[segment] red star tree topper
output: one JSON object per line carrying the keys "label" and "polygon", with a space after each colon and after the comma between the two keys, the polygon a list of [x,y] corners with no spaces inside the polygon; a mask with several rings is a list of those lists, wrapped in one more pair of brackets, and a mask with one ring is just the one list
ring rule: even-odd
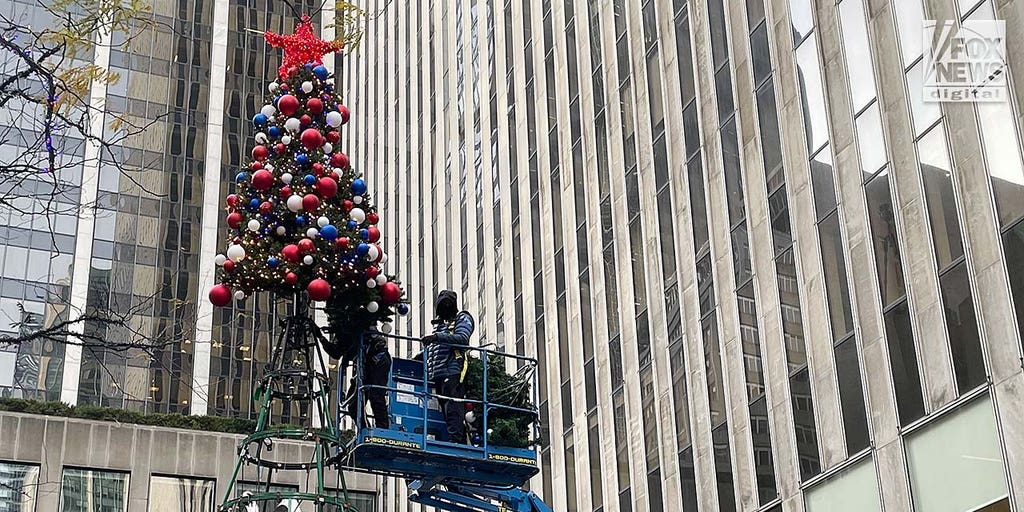
{"label": "red star tree topper", "polygon": [[259,291],[268,291],[287,296],[304,290],[312,300],[328,301],[328,310],[336,318],[368,324],[388,320],[394,312],[404,313],[408,310],[400,283],[381,269],[387,258],[380,246],[379,218],[361,174],[352,168],[347,155],[337,150],[341,138],[338,128],[349,120],[349,110],[341,104],[332,76],[322,62],[323,55],[341,50],[341,42],[322,40],[315,36],[308,16],[304,16],[291,36],[265,32],[267,43],[285,50],[278,80],[269,84],[269,96],[253,120],[256,131],[251,160],[235,175],[235,191],[227,197],[228,248],[216,258],[219,284],[210,290],[210,300],[220,307]]}

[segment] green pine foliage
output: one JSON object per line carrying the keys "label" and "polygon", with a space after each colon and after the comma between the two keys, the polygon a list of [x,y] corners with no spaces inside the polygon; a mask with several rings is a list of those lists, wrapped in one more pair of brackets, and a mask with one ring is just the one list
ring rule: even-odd
{"label": "green pine foliage", "polygon": [[[487,400],[489,404],[496,404],[530,410],[535,406],[531,402],[531,378],[529,374],[510,374],[505,371],[505,359],[500,354],[491,354],[488,359],[487,370],[488,393]],[[535,415],[506,409],[492,407],[488,412],[488,444],[507,447],[526,448],[540,443],[532,437]],[[483,362],[481,358],[470,357],[465,380],[468,400],[483,401]],[[474,408],[476,418],[470,427],[482,436],[483,410],[478,406]]]}

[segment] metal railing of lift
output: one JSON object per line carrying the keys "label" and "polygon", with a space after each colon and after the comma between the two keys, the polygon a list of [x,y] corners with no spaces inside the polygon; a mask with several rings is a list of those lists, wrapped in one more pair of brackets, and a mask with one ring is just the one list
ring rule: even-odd
{"label": "metal railing of lift", "polygon": [[[481,450],[485,456],[489,453],[488,432],[488,418],[490,409],[500,409],[529,415],[532,419],[531,425],[533,446],[537,448],[541,442],[540,433],[539,395],[537,370],[538,366],[536,359],[516,354],[512,354],[477,346],[448,344],[449,347],[472,353],[480,354],[482,365],[482,395],[481,400],[451,397],[432,392],[427,369],[428,354],[431,347],[423,345],[420,338],[394,334],[387,334],[377,331],[368,331],[361,336],[359,354],[363,354],[364,340],[372,336],[377,336],[387,339],[420,343],[423,349],[422,354],[423,391],[400,389],[396,387],[364,384],[363,357],[356,357],[355,364],[356,393],[352,398],[357,400],[355,423],[358,430],[366,425],[365,410],[365,389],[381,389],[389,393],[393,393],[416,397],[422,405],[422,446],[426,447],[429,441],[428,432],[428,420],[429,402],[431,398],[454,401],[460,403],[481,404],[483,411],[481,434],[481,446],[464,445],[465,448]],[[514,360],[532,369],[530,387],[530,408],[522,408],[496,403],[490,403],[488,399],[488,368],[491,354],[507,360]],[[339,386],[339,414],[344,400],[341,396],[341,386]]]}

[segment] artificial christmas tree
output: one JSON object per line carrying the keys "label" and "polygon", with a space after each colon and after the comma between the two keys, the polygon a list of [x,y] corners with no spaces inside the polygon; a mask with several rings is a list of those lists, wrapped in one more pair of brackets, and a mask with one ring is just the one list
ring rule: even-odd
{"label": "artificial christmas tree", "polygon": [[[378,216],[362,176],[353,169],[347,155],[338,151],[339,127],[348,121],[350,111],[341,104],[332,76],[322,62],[323,55],[341,50],[340,43],[317,39],[306,15],[291,36],[266,32],[266,42],[285,51],[277,79],[268,85],[269,97],[252,121],[256,130],[251,162],[235,176],[235,191],[226,198],[226,219],[229,229],[227,250],[215,258],[219,281],[209,292],[209,300],[218,307],[260,292],[269,292],[292,302],[253,401],[260,404],[256,431],[241,442],[234,480],[227,490],[220,511],[262,510],[259,504],[320,511],[350,510],[339,465],[345,451],[329,410],[331,379],[318,343],[333,357],[350,356],[363,332],[408,310],[401,285],[381,268],[387,257],[379,245]],[[274,402],[309,404],[310,418],[318,420],[315,426],[274,425],[270,411]],[[281,471],[316,471],[316,488],[306,492],[271,492],[274,473]],[[300,460],[276,460],[270,453],[277,439],[307,440],[313,453]],[[310,301],[325,301],[333,339],[327,340],[309,315]],[[234,481],[250,470],[265,485],[264,491],[239,495]],[[327,491],[326,470],[335,468],[338,480],[333,492]]]}

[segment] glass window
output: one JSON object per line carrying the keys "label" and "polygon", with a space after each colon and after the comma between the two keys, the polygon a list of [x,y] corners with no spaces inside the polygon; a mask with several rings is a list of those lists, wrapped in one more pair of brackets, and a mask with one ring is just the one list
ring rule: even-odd
{"label": "glass window", "polygon": [[836,208],[836,193],[833,178],[833,161],[829,146],[825,146],[810,162],[810,169],[816,216],[819,221]]}
{"label": "glass window", "polygon": [[842,0],[838,7],[842,34],[841,40],[845,51],[851,94],[853,112],[858,112],[873,99],[876,95],[872,61],[863,2],[862,0]]}
{"label": "glass window", "polygon": [[814,20],[811,8],[811,0],[789,0],[790,16],[792,23],[794,42],[798,43],[800,41],[810,33],[814,26]]}
{"label": "glass window", "polygon": [[878,279],[883,306],[887,306],[905,295],[905,287],[896,221],[891,196],[888,170],[883,170],[865,186],[865,192],[874,248]]}
{"label": "glass window", "polygon": [[901,0],[892,4],[895,10],[903,63],[905,67],[923,54],[923,43],[922,30],[924,15],[921,0]]}
{"label": "glass window", "polygon": [[212,511],[216,505],[214,488],[215,481],[211,480],[181,477],[154,476],[150,477],[149,505],[148,512],[205,512]]}
{"label": "glass window", "polygon": [[[35,499],[39,476],[39,466],[14,463],[0,462],[0,509],[4,512],[32,512],[35,508]],[[13,366],[9,374],[13,375]]]}
{"label": "glass window", "polygon": [[868,447],[869,443],[869,438],[864,396],[861,384],[860,363],[858,357],[858,349],[855,337],[850,337],[835,348],[835,360],[846,441],[847,451],[852,454]]}
{"label": "glass window", "polygon": [[796,442],[800,468],[801,480],[805,481],[821,473],[820,458],[818,446],[812,394],[809,379],[809,369],[805,368],[792,376],[790,380],[790,388],[791,400],[794,413],[794,422]]}
{"label": "glass window", "polygon": [[730,226],[734,226],[744,220],[745,212],[743,185],[735,117],[731,117],[723,126],[721,132],[723,164]]}
{"label": "glass window", "polygon": [[1001,226],[1008,226],[1024,215],[1024,164],[1021,157],[1021,145],[1017,131],[1011,103],[1005,101],[997,103],[978,103],[978,111],[980,120],[983,146],[985,152],[987,166],[991,175],[993,189]]}
{"label": "glass window", "polygon": [[852,312],[845,266],[845,259],[839,225],[838,212],[834,212],[819,224],[820,245],[823,262],[823,269],[834,340],[840,340],[853,330]]}
{"label": "glass window", "polygon": [[769,81],[758,89],[757,95],[758,122],[761,139],[763,163],[765,168],[768,191],[773,191],[784,182],[782,151],[779,132],[776,100],[773,82]]}
{"label": "glass window", "polygon": [[798,370],[807,364],[806,348],[803,336],[802,317],[799,295],[799,287],[793,251],[791,246],[776,259],[776,269],[785,344],[786,356],[790,372]]}
{"label": "glass window", "polygon": [[924,58],[910,68],[906,73],[910,104],[915,136],[920,135],[937,121],[942,115],[939,103],[935,102],[926,102],[924,96]]}
{"label": "glass window", "polygon": [[846,469],[805,491],[807,512],[865,512],[881,510],[880,505],[880,498],[873,457]]}
{"label": "glass window", "polygon": [[724,376],[722,372],[721,351],[718,338],[716,316],[712,313],[702,320],[703,343],[704,347],[710,418],[712,427],[716,427],[726,422],[726,408],[724,384]]}
{"label": "glass window", "polygon": [[906,425],[925,415],[925,413],[919,372],[908,304],[905,300],[885,313],[885,325],[889,356],[897,403],[900,425]]}
{"label": "glass window", "polygon": [[[767,24],[761,24],[750,34],[751,58],[754,75],[755,84],[759,84],[769,77],[772,69],[772,65],[768,41]],[[761,11],[758,16],[764,17],[762,0],[748,1],[748,5],[753,4],[760,6]],[[748,16],[752,14],[748,12]]]}
{"label": "glass window", "polygon": [[1003,242],[1012,296],[1014,301],[1018,328],[1020,332],[1020,338],[1024,343],[1024,220],[1003,233]]}
{"label": "glass window", "polygon": [[708,18],[708,22],[710,26],[710,37],[712,49],[713,66],[717,69],[728,59],[729,52],[726,37],[726,21],[723,0],[707,0]]}
{"label": "glass window", "polygon": [[929,219],[931,225],[934,246],[939,269],[944,269],[963,255],[963,250],[959,218],[957,214],[955,194],[952,185],[952,173],[943,125],[938,125],[918,141],[918,148]]}
{"label": "glass window", "polygon": [[940,282],[955,373],[959,392],[964,393],[984,383],[986,375],[975,311],[965,262],[962,261],[940,277]]}
{"label": "glass window", "polygon": [[703,171],[702,161],[698,153],[687,165],[687,168],[691,211],[692,217],[694,244],[697,255],[701,255],[709,241],[708,222],[705,197]]}
{"label": "glass window", "polygon": [[761,397],[750,405],[750,417],[753,452],[759,499],[759,503],[763,505],[773,500],[778,496],[772,451],[770,424],[765,395]]}
{"label": "glass window", "polygon": [[793,243],[788,206],[787,192],[786,187],[782,186],[769,197],[769,209],[775,253],[777,255],[789,247]]}
{"label": "glass window", "polygon": [[735,491],[731,466],[731,456],[730,437],[727,424],[723,423],[712,431],[712,437],[715,467],[718,486],[718,511],[732,511],[737,510],[736,506]]}
{"label": "glass window", "polygon": [[67,468],[63,470],[60,512],[126,512],[128,504],[127,494],[129,475],[125,473],[91,470]]}
{"label": "glass window", "polygon": [[[979,510],[984,505],[990,504],[1007,497],[1007,484],[1000,441],[990,399],[986,396],[969,403],[907,438],[906,447],[913,503],[917,510]],[[984,510],[1010,510],[1008,506]]]}
{"label": "glass window", "polygon": [[801,92],[803,97],[804,123],[809,153],[813,153],[827,142],[829,137],[825,100],[818,54],[815,37],[813,34],[796,49],[796,56]]}
{"label": "glass window", "polygon": [[862,171],[868,175],[872,175],[885,165],[887,160],[885,141],[883,135],[883,129],[879,112],[878,102],[875,102],[856,118],[857,140],[861,161]]}
{"label": "glass window", "polygon": [[665,114],[664,109],[662,89],[662,75],[660,53],[656,48],[648,54],[647,59],[648,99],[653,137],[657,137],[664,129],[664,118]]}
{"label": "glass window", "polygon": [[731,76],[731,70],[729,66],[724,66],[715,73],[715,85],[719,122],[727,118],[734,110]]}

